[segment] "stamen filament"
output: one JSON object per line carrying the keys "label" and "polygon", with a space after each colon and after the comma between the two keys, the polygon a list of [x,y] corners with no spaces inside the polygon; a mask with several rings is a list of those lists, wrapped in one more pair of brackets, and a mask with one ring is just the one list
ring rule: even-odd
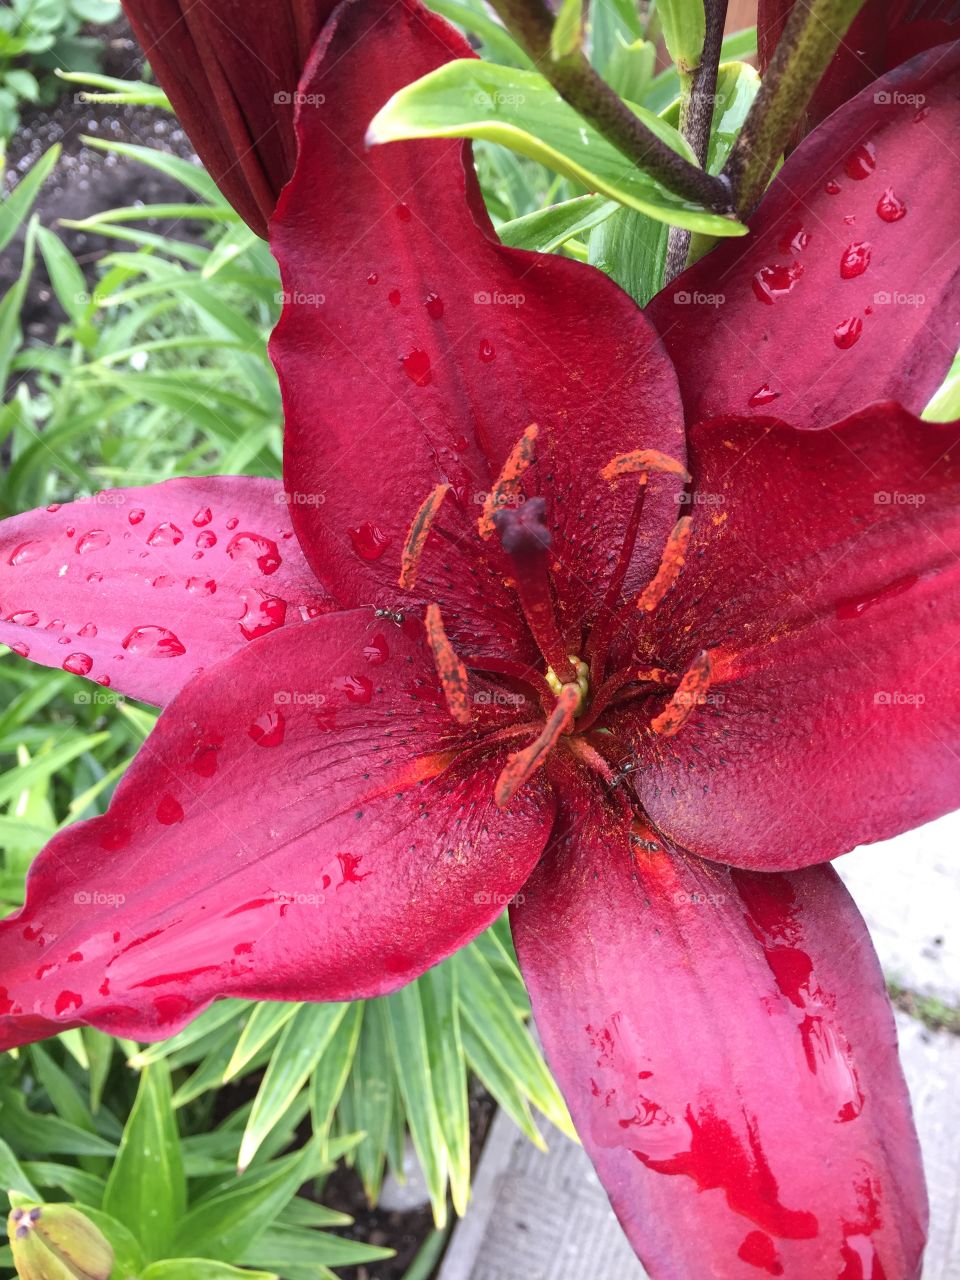
{"label": "stamen filament", "polygon": [[497,480],[485,499],[478,525],[480,536],[487,540],[495,533],[494,515],[520,496],[520,479],[533,463],[535,456],[535,443],[538,433],[537,424],[532,424],[525,429],[503,466]]}
{"label": "stamen filament", "polygon": [[640,478],[640,483],[626,528],[617,564],[605,594],[598,619],[591,632],[587,647],[587,657],[591,667],[591,678],[596,686],[601,682],[603,666],[618,613],[617,606],[626,575],[633,553],[643,513],[648,477],[644,471]]}
{"label": "stamen filament", "polygon": [[513,754],[499,776],[495,787],[494,798],[498,807],[505,807],[516,792],[544,762],[547,756],[562,735],[570,728],[580,701],[580,688],[574,684],[566,684],[562,689],[554,709],[536,740],[521,751]]}
{"label": "stamen filament", "polygon": [[448,709],[455,720],[462,725],[470,724],[472,717],[468,693],[468,674],[465,666],[455,652],[446,635],[439,606],[434,602],[427,607],[425,618],[425,628]]}
{"label": "stamen filament", "polygon": [[656,608],[676,581],[684,565],[686,553],[691,538],[693,521],[691,517],[682,517],[676,524],[670,534],[656,574],[637,599],[637,608],[649,612]]}
{"label": "stamen filament", "polygon": [[443,501],[451,486],[447,483],[441,483],[435,487],[420,506],[411,525],[402,553],[399,587],[410,590],[414,587],[419,568],[419,564],[431,527]]}
{"label": "stamen filament", "polygon": [[713,665],[709,650],[703,650],[691,663],[664,710],[651,723],[650,728],[656,734],[663,737],[672,737],[681,729],[696,707],[702,704],[712,681]]}

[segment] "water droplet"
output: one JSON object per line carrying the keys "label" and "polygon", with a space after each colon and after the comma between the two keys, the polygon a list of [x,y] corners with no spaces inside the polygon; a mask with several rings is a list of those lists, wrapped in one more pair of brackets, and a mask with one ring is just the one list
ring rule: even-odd
{"label": "water droplet", "polygon": [[171,522],[164,522],[155,527],[147,539],[148,546],[175,546],[183,540],[184,535],[181,529]]}
{"label": "water droplet", "polygon": [[140,656],[156,658],[175,658],[183,655],[186,651],[178,637],[169,629],[154,625],[146,625],[133,629],[122,642],[122,647],[131,653]]}
{"label": "water droplet", "polygon": [[907,210],[905,202],[895,194],[892,188],[888,187],[879,198],[876,208],[877,215],[885,222],[892,223],[900,220],[906,216]]}
{"label": "water droplet", "polygon": [[351,528],[347,530],[354,550],[358,556],[367,561],[374,561],[381,557],[392,540],[390,536],[382,531],[378,526],[368,521],[363,523],[357,528]]}
{"label": "water droplet", "polygon": [[86,581],[91,584],[101,583],[103,579],[103,572],[96,570],[87,575]]}
{"label": "water droplet", "polygon": [[55,513],[61,509],[62,504],[58,503],[51,503],[46,508],[47,513]]}
{"label": "water droplet", "polygon": [[214,775],[218,766],[218,747],[211,744],[204,744],[197,749],[190,762],[190,767],[201,777],[208,778]]}
{"label": "water droplet", "polygon": [[768,384],[763,384],[757,390],[752,393],[747,402],[749,407],[760,407],[768,404],[779,398],[781,393],[770,388]]}
{"label": "water droplet", "polygon": [[226,553],[231,559],[250,565],[255,565],[263,575],[273,574],[280,567],[282,560],[276,543],[264,536],[248,532],[240,532],[233,537],[226,548]]}
{"label": "water droplet", "polygon": [[245,605],[245,611],[239,623],[242,634],[249,641],[269,633],[283,626],[285,621],[287,606],[285,601],[276,597],[265,596],[255,589],[247,588],[241,595]]}
{"label": "water droplet", "polygon": [[809,245],[810,235],[803,227],[799,220],[793,219],[785,228],[779,239],[779,248],[782,253],[800,253]]}
{"label": "water droplet", "polygon": [[359,705],[366,705],[371,702],[373,691],[373,682],[368,678],[361,675],[343,677],[339,683],[339,687],[350,702]]}
{"label": "water droplet", "polygon": [[208,507],[199,509],[193,517],[192,522],[195,527],[202,527],[210,523],[213,517],[212,510]]}
{"label": "water droplet", "polygon": [[372,286],[377,284],[379,279],[378,273],[372,270],[367,277],[367,283]]}
{"label": "water droplet", "polygon": [[65,531],[66,536],[72,539],[76,531],[74,526],[68,526]]}
{"label": "water droplet", "polygon": [[85,675],[89,674],[93,664],[90,656],[84,653],[77,653],[69,654],[62,664],[62,668],[71,673],[78,675]]}
{"label": "water droplet", "polygon": [[848,177],[855,180],[863,180],[870,176],[876,166],[876,149],[872,143],[867,142],[858,145],[847,157],[844,163],[844,170]]}
{"label": "water droplet", "polygon": [[441,319],[444,313],[444,304],[442,300],[436,292],[429,292],[426,297],[426,308],[429,316],[434,319]]}
{"label": "water droplet", "polygon": [[752,280],[753,291],[756,298],[766,305],[772,305],[779,298],[789,293],[803,274],[804,269],[801,263],[795,261],[787,265],[772,265],[764,267],[756,272]]}
{"label": "water droplet", "polygon": [[37,540],[32,540],[20,544],[13,550],[8,558],[7,563],[12,566],[18,566],[35,562],[44,556],[50,549],[50,544]]}
{"label": "water droplet", "polygon": [[128,514],[128,522],[132,525],[137,525],[145,518],[145,511],[140,508],[133,508]]}
{"label": "water droplet", "polygon": [[108,688],[111,684],[111,679],[109,675],[104,674],[98,677],[96,682],[100,685]]}
{"label": "water droplet", "polygon": [[914,586],[918,580],[917,575],[906,575],[875,592],[839,602],[836,606],[836,617],[841,620],[852,620],[858,618],[868,609],[905,592]]}
{"label": "water droplet", "polygon": [[363,649],[363,654],[366,660],[370,665],[379,666],[386,662],[389,656],[389,649],[384,636],[378,633],[367,642]]}
{"label": "water droplet", "polygon": [[285,718],[279,710],[273,710],[262,714],[248,729],[249,735],[257,745],[265,748],[278,746],[283,742],[285,734],[286,724]]}
{"label": "water droplet", "polygon": [[39,624],[39,615],[35,612],[30,610],[14,611],[7,616],[6,620],[15,624],[27,627],[33,627]]}
{"label": "water droplet", "polygon": [[97,626],[91,622],[86,622],[79,630],[78,635],[84,638],[94,638],[97,636],[98,630]]}
{"label": "water droplet", "polygon": [[217,589],[217,584],[215,580],[201,577],[190,577],[186,583],[187,590],[194,594],[211,595],[215,593]]}
{"label": "water droplet", "polygon": [[401,202],[396,206],[395,211],[396,217],[402,222],[410,222],[412,219],[412,213],[407,204]]}
{"label": "water droplet", "polygon": [[76,554],[83,554],[103,549],[109,545],[111,540],[108,532],[96,528],[84,534],[77,541],[75,548]]}
{"label": "water droplet", "polygon": [[831,179],[826,184],[824,189],[827,194],[831,195],[835,195],[839,194],[841,189],[839,183]]}
{"label": "water droplet", "polygon": [[423,387],[429,384],[432,380],[429,354],[421,349],[414,349],[400,359],[405,373],[415,385]]}
{"label": "water droplet", "polygon": [[216,534],[210,530],[204,530],[198,534],[195,540],[195,545],[199,548],[203,550],[209,549],[216,545],[218,540]]}
{"label": "water droplet", "polygon": [[231,531],[237,528],[239,524],[239,519],[236,517],[230,517],[226,522],[226,528]]}
{"label": "water droplet", "polygon": [[388,300],[392,306],[396,307],[400,305],[401,301],[401,294],[399,289],[392,289],[388,295]]}
{"label": "water droplet", "polygon": [[65,990],[60,993],[56,999],[54,1007],[56,1015],[62,1015],[74,1009],[79,1009],[83,1004],[83,1000],[81,995],[75,992]]}
{"label": "water droplet", "polygon": [[181,804],[171,795],[167,793],[160,799],[156,812],[156,819],[163,825],[173,825],[183,821],[184,811]]}
{"label": "water droplet", "polygon": [[834,333],[834,344],[841,349],[850,349],[859,339],[862,332],[862,319],[858,316],[853,316],[837,324]]}
{"label": "water droplet", "polygon": [[485,363],[491,362],[496,358],[496,353],[495,349],[489,340],[483,339],[480,343],[478,353],[480,360]]}
{"label": "water droplet", "polygon": [[851,279],[862,275],[868,268],[871,258],[871,245],[867,242],[853,242],[846,249],[841,257],[840,264],[840,274],[843,279]]}
{"label": "water droplet", "polygon": [[21,642],[13,642],[7,646],[15,653],[24,658],[29,657],[29,646]]}
{"label": "water droplet", "polygon": [[163,588],[171,586],[175,583],[175,579],[168,575],[160,575],[150,581],[153,588]]}
{"label": "water droplet", "polygon": [[62,631],[65,626],[65,621],[62,619],[55,618],[46,624],[44,630],[51,632]]}
{"label": "water droplet", "polygon": [[927,118],[930,112],[930,106],[920,106],[913,117],[913,123],[920,123]]}

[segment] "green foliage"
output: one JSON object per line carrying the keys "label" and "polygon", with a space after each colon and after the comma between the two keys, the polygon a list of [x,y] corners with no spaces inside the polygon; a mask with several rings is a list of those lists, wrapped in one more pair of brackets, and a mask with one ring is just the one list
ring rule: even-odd
{"label": "green foliage", "polygon": [[84,24],[105,24],[114,21],[120,12],[119,0],[10,0],[0,10],[0,164],[8,140],[16,128],[22,103],[52,102],[60,91],[53,73],[65,67],[81,72],[97,70],[100,45],[98,39],[80,34]]}

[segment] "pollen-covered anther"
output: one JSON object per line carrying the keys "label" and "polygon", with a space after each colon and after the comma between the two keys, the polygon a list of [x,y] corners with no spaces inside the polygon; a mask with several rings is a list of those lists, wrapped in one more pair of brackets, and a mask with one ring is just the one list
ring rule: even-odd
{"label": "pollen-covered anther", "polygon": [[535,444],[538,433],[537,424],[531,424],[525,430],[507,458],[495,483],[485,498],[481,515],[478,522],[478,530],[482,538],[489,539],[495,531],[494,515],[510,505],[516,506],[521,493],[520,481],[535,459]]}
{"label": "pollen-covered anther", "polygon": [[703,650],[693,661],[685,672],[665,709],[651,721],[651,731],[662,737],[672,737],[681,729],[695,709],[706,701],[707,693],[712,682],[713,664],[709,650]]}
{"label": "pollen-covered anther", "polygon": [[519,789],[545,761],[549,753],[563,734],[569,730],[576,715],[581,695],[580,688],[575,684],[568,684],[563,686],[554,709],[537,739],[521,751],[513,754],[499,776],[495,788],[494,798],[498,807],[505,807]]}
{"label": "pollen-covered anther", "polygon": [[668,455],[656,450],[643,449],[617,455],[601,469],[600,477],[612,483],[623,476],[640,473],[645,481],[647,475],[651,473],[672,475],[682,479],[686,484],[690,479],[690,475],[682,463]]}
{"label": "pollen-covered anther", "polygon": [[683,567],[692,532],[692,517],[682,517],[676,524],[670,534],[656,574],[637,599],[637,608],[649,612],[653,611],[660,603],[677,579]]}
{"label": "pollen-covered anther", "polygon": [[468,674],[466,668],[454,650],[446,635],[439,606],[432,602],[426,610],[425,628],[444,696],[450,713],[459,724],[468,725],[472,719],[468,688]]}
{"label": "pollen-covered anther", "polygon": [[451,486],[447,483],[440,483],[433,489],[418,509],[410,528],[401,556],[401,570],[398,581],[400,587],[409,590],[414,587],[424,547],[431,528],[445,497]]}

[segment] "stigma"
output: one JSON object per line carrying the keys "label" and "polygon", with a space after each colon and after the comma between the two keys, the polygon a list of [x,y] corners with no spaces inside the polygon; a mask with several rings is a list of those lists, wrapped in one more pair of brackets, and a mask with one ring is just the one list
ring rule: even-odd
{"label": "stigma", "polygon": [[578,716],[586,707],[589,700],[590,678],[590,669],[588,664],[572,653],[567,659],[577,675],[575,681],[563,681],[551,667],[548,668],[544,676],[553,693],[559,697],[565,685],[575,685],[579,692],[579,697],[574,709],[574,715]]}

